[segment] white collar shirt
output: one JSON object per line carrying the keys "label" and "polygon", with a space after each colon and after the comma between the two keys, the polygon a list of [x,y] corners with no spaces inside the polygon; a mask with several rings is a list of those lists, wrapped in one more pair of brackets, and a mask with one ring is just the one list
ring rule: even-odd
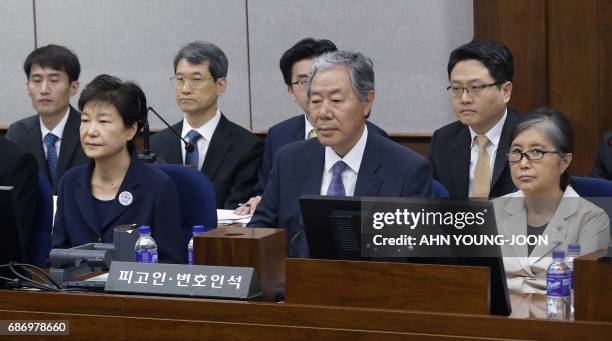
{"label": "white collar shirt", "polygon": [[[198,128],[192,128],[185,116],[183,123],[182,129],[181,136],[187,140],[188,140],[187,134],[192,130],[197,131],[202,137],[198,139],[196,144],[199,152],[198,159],[198,170],[202,169],[203,164],[213,135],[219,122],[221,117],[221,113],[219,109],[218,109],[214,117],[203,125]],[[186,153],[185,148],[181,148],[183,163],[184,163]],[[181,145],[184,143],[180,141]]]}
{"label": "white collar shirt", "polygon": [[46,159],[48,153],[46,144],[44,143],[44,139],[47,134],[51,133],[58,137],[55,143],[55,148],[57,152],[57,157],[59,158],[61,144],[62,140],[63,132],[65,128],[70,110],[69,106],[68,109],[64,116],[55,127],[51,130],[47,129],[39,116],[40,123],[42,143],[43,148],[45,157]]}
{"label": "white collar shirt", "polygon": [[305,129],[304,138],[305,140],[308,139],[308,136],[311,130],[315,129],[309,121],[306,115],[304,115],[305,125]]}
{"label": "white collar shirt", "polygon": [[342,180],[345,190],[346,196],[353,196],[355,191],[356,183],[359,171],[366,145],[368,133],[367,126],[364,126],[364,130],[359,140],[347,154],[342,158],[335,153],[331,147],[327,146],[325,148],[325,160],[321,187],[320,192],[321,195],[326,195],[333,176],[332,168],[338,160],[344,161],[348,166],[342,174]]}
{"label": "white collar shirt", "polygon": [[[490,129],[484,135],[488,138],[490,142],[487,147],[487,152],[489,156],[490,164],[490,175],[492,179],[495,161],[501,135],[507,115],[507,109],[506,109],[500,121]],[[475,139],[478,134],[469,126],[469,130],[471,138],[471,146],[469,174],[469,195],[472,195],[474,175],[479,156],[479,146]],[[505,157],[505,155],[500,155],[500,157]]]}

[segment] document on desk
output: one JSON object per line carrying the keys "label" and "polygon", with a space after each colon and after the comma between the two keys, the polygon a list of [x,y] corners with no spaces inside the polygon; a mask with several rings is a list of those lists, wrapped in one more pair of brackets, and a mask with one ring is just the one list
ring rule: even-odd
{"label": "document on desk", "polygon": [[246,215],[238,215],[233,212],[233,210],[221,209],[217,209],[218,224],[226,224],[239,223],[244,226],[249,223],[252,217],[252,214]]}

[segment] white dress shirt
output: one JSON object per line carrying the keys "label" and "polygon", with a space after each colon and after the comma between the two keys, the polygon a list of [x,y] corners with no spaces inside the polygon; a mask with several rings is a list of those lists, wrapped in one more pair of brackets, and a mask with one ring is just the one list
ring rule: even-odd
{"label": "white dress shirt", "polygon": [[50,132],[59,138],[55,141],[55,146],[57,153],[58,160],[59,159],[61,143],[64,129],[66,125],[68,117],[70,110],[69,106],[68,109],[64,116],[56,126],[51,130],[47,129],[39,116],[40,123],[42,143],[43,148],[44,152],[45,158],[47,158],[47,153],[48,153],[46,144],[44,143],[44,139],[46,135]]}
{"label": "white dress shirt", "polygon": [[[498,147],[507,114],[507,108],[500,121],[488,131],[484,135],[488,138],[490,142],[487,147],[487,152],[489,156],[490,164],[490,176],[492,177]],[[479,146],[475,139],[478,134],[470,127],[469,128],[471,139],[471,152],[470,157],[469,180],[469,196],[472,195],[475,170],[479,157]],[[505,158],[504,154],[499,156]]]}
{"label": "white dress shirt", "polygon": [[305,127],[305,131],[304,138],[305,140],[308,139],[308,136],[311,130],[314,129],[314,128],[307,118],[307,117],[304,113]]}
{"label": "white dress shirt", "polygon": [[[189,140],[187,135],[191,130],[195,130],[202,136],[197,142],[197,147],[199,152],[198,161],[198,170],[202,169],[205,157],[213,135],[216,128],[219,122],[221,117],[221,113],[219,109],[218,109],[214,117],[207,122],[203,125],[198,128],[191,127],[185,116],[183,121],[183,125],[182,129],[181,136],[187,140]],[[183,164],[184,162],[186,153],[185,148],[181,148],[183,160]]]}
{"label": "white dress shirt", "polygon": [[327,146],[325,148],[325,160],[321,187],[320,192],[321,195],[326,195],[333,176],[332,168],[336,162],[342,160],[349,166],[342,172],[342,180],[344,187],[346,196],[353,196],[359,171],[367,141],[368,131],[367,126],[364,126],[364,130],[359,140],[347,154],[342,158],[335,153],[331,147]]}

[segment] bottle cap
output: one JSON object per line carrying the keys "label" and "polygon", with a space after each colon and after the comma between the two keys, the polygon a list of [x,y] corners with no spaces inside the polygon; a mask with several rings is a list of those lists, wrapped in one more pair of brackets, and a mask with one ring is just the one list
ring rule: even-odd
{"label": "bottle cap", "polygon": [[143,225],[138,228],[139,233],[142,234],[147,234],[151,233],[151,228],[152,227]]}
{"label": "bottle cap", "polygon": [[568,252],[577,253],[581,252],[580,251],[580,245],[578,244],[569,244],[568,247]]}
{"label": "bottle cap", "polygon": [[194,226],[193,226],[192,230],[194,234],[196,233],[200,234],[198,233],[203,233],[205,231],[204,226],[200,225],[196,225]]}
{"label": "bottle cap", "polygon": [[563,250],[554,250],[553,253],[553,259],[563,259],[565,254]]}

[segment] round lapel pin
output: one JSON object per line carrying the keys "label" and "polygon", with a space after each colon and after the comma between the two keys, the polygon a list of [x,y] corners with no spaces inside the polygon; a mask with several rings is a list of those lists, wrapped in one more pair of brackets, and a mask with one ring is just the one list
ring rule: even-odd
{"label": "round lapel pin", "polygon": [[131,193],[127,191],[124,191],[119,194],[119,201],[123,206],[127,206],[131,204],[133,200],[133,197]]}

